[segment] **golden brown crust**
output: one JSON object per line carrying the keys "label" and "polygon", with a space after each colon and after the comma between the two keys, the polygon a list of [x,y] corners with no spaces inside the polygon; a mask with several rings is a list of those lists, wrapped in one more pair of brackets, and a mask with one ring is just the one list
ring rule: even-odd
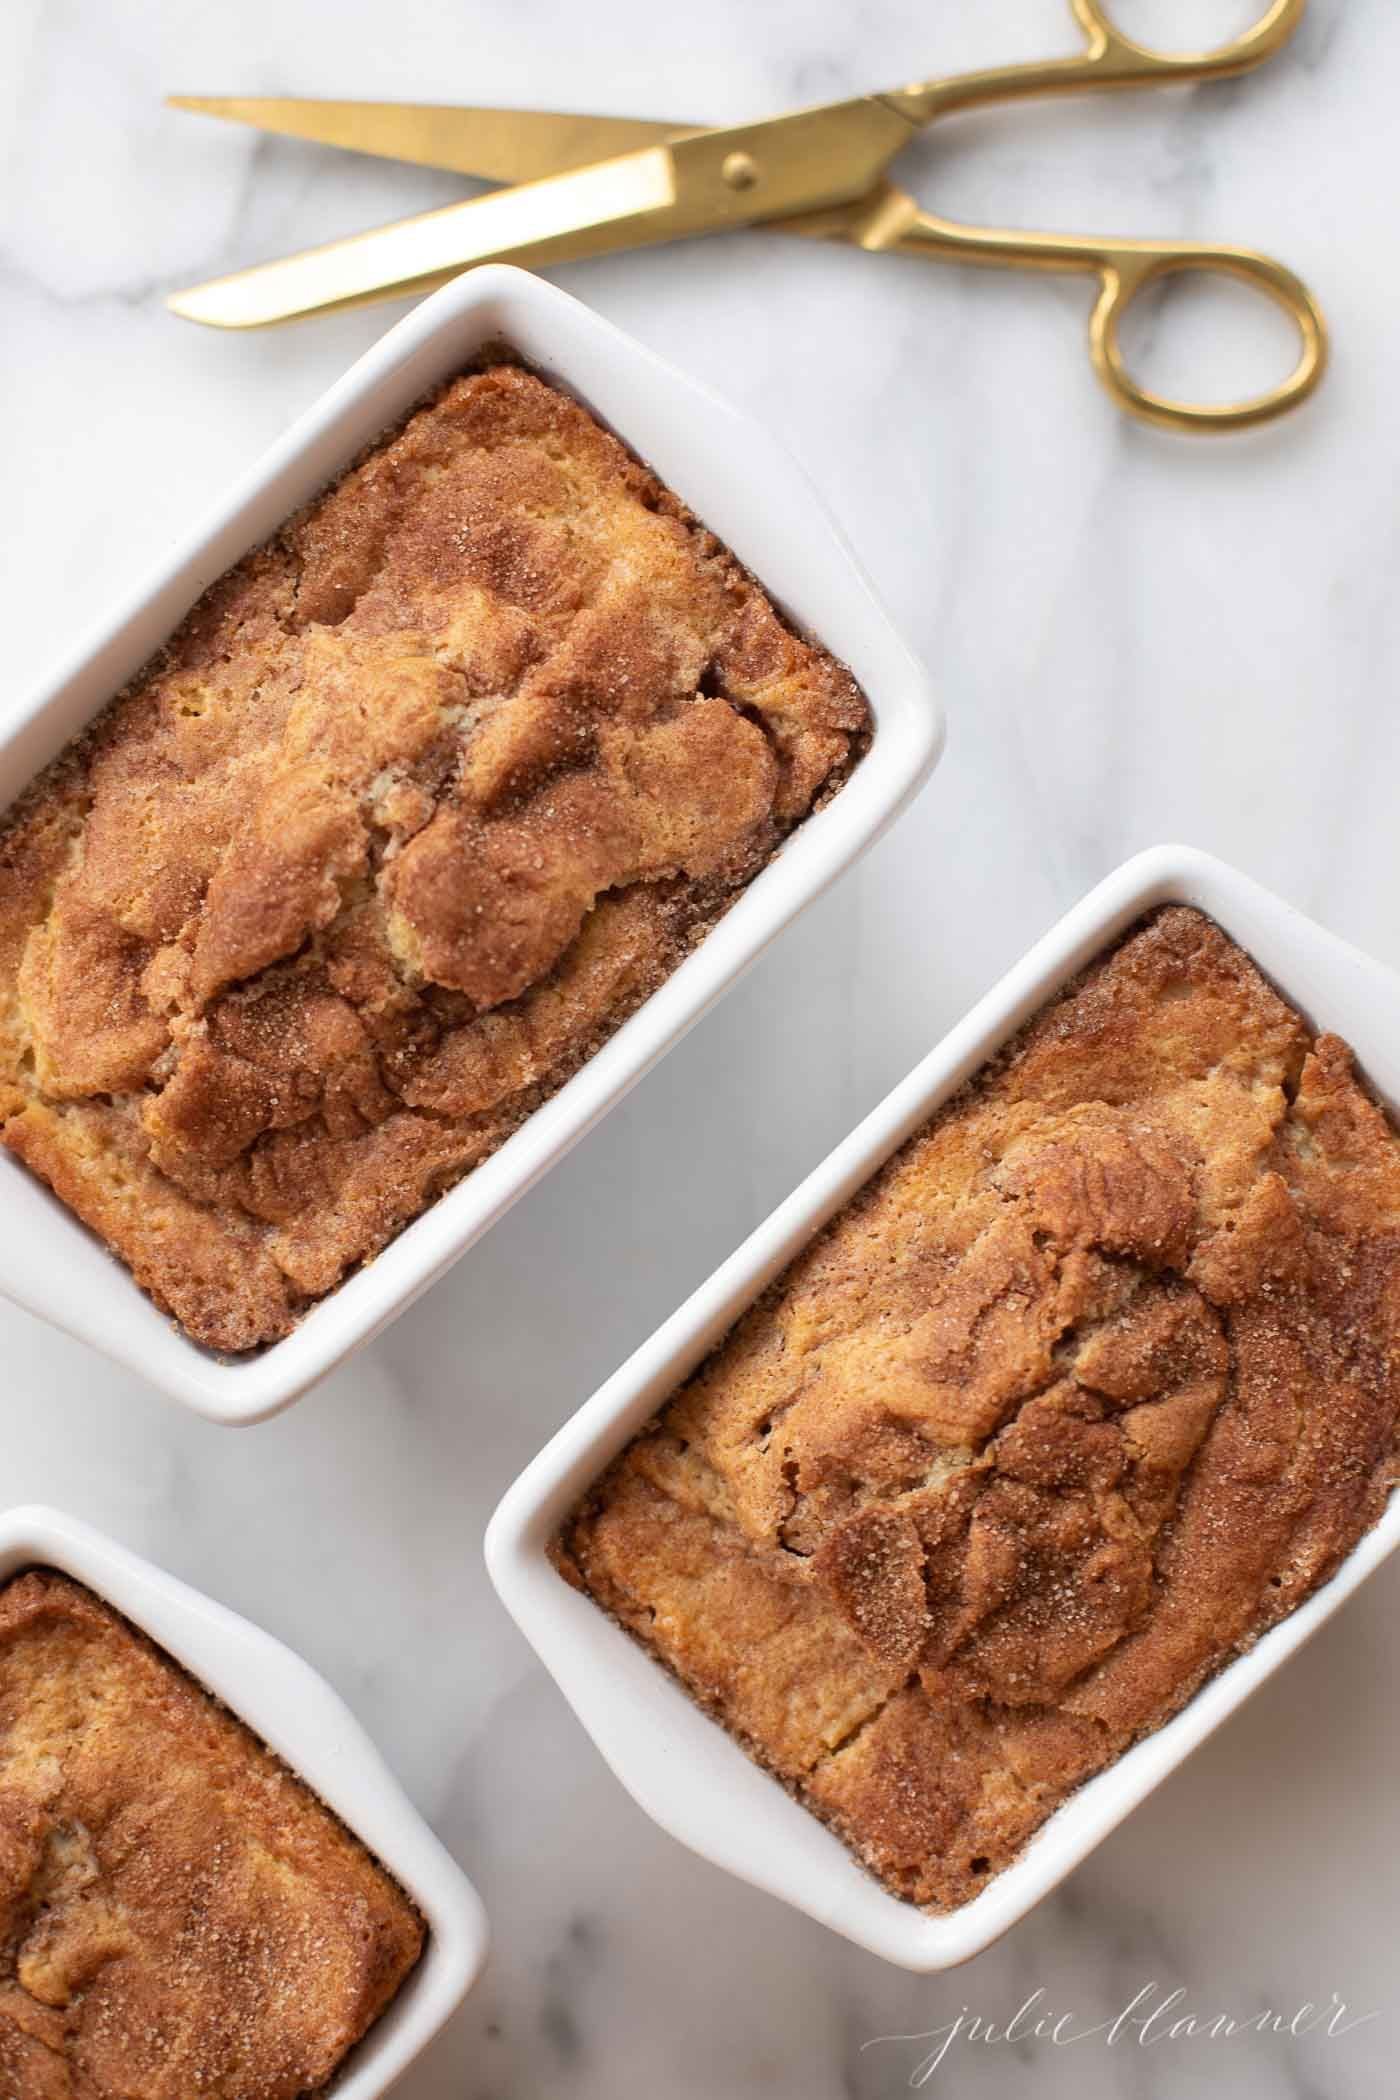
{"label": "golden brown crust", "polygon": [[378,2018],[420,1956],[424,1927],[406,1896],[332,1814],[235,1719],[154,1646],[83,1587],[52,1571],[32,1570],[0,1589],[0,2090],[8,2100],[291,2100],[323,2090],[348,2052]]}
{"label": "golden brown crust", "polygon": [[555,1548],[561,1572],[594,1595],[900,1894],[936,1910],[969,1901],[1074,1787],[1164,1720],[1212,1673],[1322,1582],[1380,1512],[1393,1481],[1400,1406],[1400,1143],[1335,1037],[1314,1038],[1243,953],[1198,912],[1171,906],[1146,921],[1047,1008],[861,1191],[597,1484]]}
{"label": "golden brown crust", "polygon": [[234,1352],[265,1344],[489,1152],[659,984],[857,754],[869,717],[849,674],[791,632],[731,556],[579,406],[528,372],[505,364],[459,379],[202,599],[156,663],[32,789],[0,833],[0,1135],[101,1236],[197,1341]]}

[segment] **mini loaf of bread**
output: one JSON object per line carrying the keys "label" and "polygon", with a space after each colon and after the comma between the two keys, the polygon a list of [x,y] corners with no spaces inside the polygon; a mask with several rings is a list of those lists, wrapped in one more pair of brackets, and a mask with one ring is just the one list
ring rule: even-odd
{"label": "mini loaf of bread", "polygon": [[1377,1517],[1394,1483],[1400,1402],[1400,1142],[1337,1038],[1312,1032],[1213,922],[1174,906],[1143,923],[1052,1004],[868,1184],[601,1479],[557,1542],[557,1560],[900,1895],[937,1911],[972,1899],[1073,1789],[1176,1711],[1206,1678],[1323,1582]]}
{"label": "mini loaf of bread", "polygon": [[35,785],[0,832],[0,1132],[197,1341],[233,1352],[268,1343],[497,1145],[660,983],[860,752],[868,709],[848,673],[791,631],[728,552],[577,403],[522,369],[505,364],[460,378],[203,598],[153,665]]}
{"label": "mini loaf of bread", "polygon": [[0,1589],[0,2095],[9,2100],[296,2100],[321,2092],[412,1971],[425,1941],[422,1920],[401,1890],[333,1815],[236,1720],[167,1657],[83,1587],[53,1571],[31,1570]]}

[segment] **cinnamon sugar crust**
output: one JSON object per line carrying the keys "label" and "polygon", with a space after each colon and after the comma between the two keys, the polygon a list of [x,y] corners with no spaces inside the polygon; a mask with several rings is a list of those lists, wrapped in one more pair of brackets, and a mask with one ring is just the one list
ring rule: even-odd
{"label": "cinnamon sugar crust", "polygon": [[814,804],[838,787],[868,731],[868,709],[848,673],[792,631],[726,550],[580,406],[527,371],[506,363],[461,378],[204,596],[156,662],[32,788],[0,832],[0,1136],[127,1262],[140,1284],[199,1342],[235,1353],[266,1344],[487,1154],[661,983]]}
{"label": "cinnamon sugar crust", "polygon": [[320,2092],[399,1989],[425,1943],[422,1921],[400,1889],[325,1807],[203,1689],[87,1589],[54,1571],[32,1570],[0,1589],[0,2092],[9,2100],[293,2100]]}
{"label": "cinnamon sugar crust", "polygon": [[1166,907],[1094,964],[888,1164],[794,1264],[597,1484],[555,1547],[559,1569],[619,1619],[900,1896],[937,1911],[970,1901],[1073,1789],[1178,1710],[1202,1682],[1322,1583],[1380,1513],[1395,1481],[1400,1395],[1400,1143],[1336,1036],[1314,1035],[1216,925],[1189,908]]}

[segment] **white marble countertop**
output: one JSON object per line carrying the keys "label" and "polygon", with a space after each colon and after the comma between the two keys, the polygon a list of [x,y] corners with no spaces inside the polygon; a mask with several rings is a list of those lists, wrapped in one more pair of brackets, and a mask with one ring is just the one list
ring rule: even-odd
{"label": "white marble countertop", "polygon": [[[1192,443],[1126,425],[1098,393],[1084,357],[1084,285],[962,274],[751,236],[568,269],[560,281],[779,431],[822,487],[913,643],[937,669],[951,718],[948,759],[910,815],[552,1177],[383,1339],[278,1423],[230,1434],[186,1416],[28,1317],[0,1305],[5,1392],[0,1496],[69,1507],[286,1638],[341,1688],[483,1892],[496,1931],[493,1965],[466,2008],[401,2087],[405,2100],[880,2099],[906,2089],[929,2045],[870,2041],[975,2014],[1004,2023],[1031,1993],[1083,2026],[1110,2019],[1149,1984],[1205,2017],[1344,1999],[1366,2025],[1294,2039],[957,2043],[924,2088],[988,2096],[1373,2096],[1397,2048],[1394,1744],[1400,1569],[1393,1566],[1033,1917],[969,1969],[926,1981],[887,1968],[685,1854],[626,1799],[494,1600],[481,1565],[480,1535],[499,1494],[539,1444],[1063,908],[1131,849],[1174,836],[1217,850],[1375,953],[1400,958],[1394,766],[1400,760],[1394,463],[1400,448],[1400,304],[1392,264],[1400,13],[1388,0],[1316,0],[1297,47],[1264,74],[1230,86],[966,119],[910,171],[930,203],[999,220],[1238,238],[1278,252],[1316,283],[1336,327],[1334,375],[1302,416],[1247,439]],[[265,141],[161,110],[164,90],[302,91],[565,105],[719,119],[1070,44],[1062,0],[660,9],[639,0],[477,0],[245,0],[237,7],[10,0],[0,14],[0,341],[5,706],[147,568],[220,487],[387,324],[382,310],[239,340],[175,323],[160,302],[171,285],[457,195],[452,179]],[[1284,338],[1233,298],[1172,304],[1173,370],[1221,384],[1279,368]],[[1244,24],[1248,0],[1120,0],[1124,27],[1181,41]]]}

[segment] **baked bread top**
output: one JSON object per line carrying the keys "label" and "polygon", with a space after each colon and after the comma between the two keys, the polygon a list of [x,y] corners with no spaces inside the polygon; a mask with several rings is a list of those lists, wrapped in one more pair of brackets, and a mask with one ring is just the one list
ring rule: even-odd
{"label": "baked bread top", "polygon": [[354,1837],[249,1731],[152,1644],[82,1586],[53,1571],[31,1570],[0,1589],[0,2094],[10,2100],[289,2100],[319,2092],[385,2007],[419,1958],[425,1931],[411,1902]]}
{"label": "baked bread top", "polygon": [[204,596],[158,660],[29,793],[0,834],[0,1114],[5,1142],[99,1232],[194,1339],[233,1352],[268,1342],[490,1150],[660,982],[856,754],[869,718],[850,675],[794,633],[716,539],[576,403],[523,368],[505,364],[461,378]]}
{"label": "baked bread top", "polygon": [[1057,1000],[892,1160],[796,1262],[596,1487],[559,1542],[559,1564],[644,1641],[901,1894],[938,1909],[968,1901],[1073,1787],[1171,1714],[1205,1677],[1313,1590],[1376,1518],[1395,1477],[1400,1395],[1400,1144],[1336,1037],[1314,1035],[1214,923],[1175,906],[1152,917]]}

